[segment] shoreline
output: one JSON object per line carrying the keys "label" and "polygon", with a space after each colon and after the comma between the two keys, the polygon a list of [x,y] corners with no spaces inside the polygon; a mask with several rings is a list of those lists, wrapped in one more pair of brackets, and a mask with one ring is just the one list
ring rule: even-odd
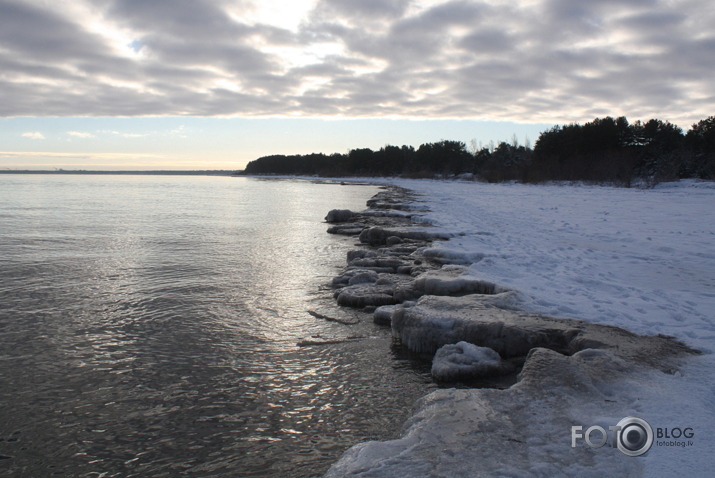
{"label": "shoreline", "polygon": [[[412,352],[431,358],[440,346],[465,340],[480,346],[490,346],[519,369],[517,383],[508,388],[438,389],[419,400],[417,410],[406,424],[402,439],[357,444],[344,453],[324,476],[389,476],[414,473],[448,476],[530,472],[529,441],[535,439],[524,434],[531,424],[522,411],[538,404],[542,418],[551,418],[552,426],[567,427],[565,420],[554,413],[559,410],[551,395],[558,390],[561,399],[574,406],[581,400],[597,408],[592,398],[608,396],[608,388],[635,382],[653,372],[676,374],[684,356],[698,353],[671,337],[637,335],[622,328],[571,319],[546,317],[514,310],[514,291],[474,277],[464,261],[429,246],[436,240],[447,240],[452,236],[419,222],[419,214],[427,211],[414,209],[415,192],[390,184],[380,199],[368,201],[367,212],[333,211],[326,217],[334,223],[329,232],[358,236],[364,248],[349,254],[346,272],[333,281],[338,305],[373,311],[376,323],[390,324],[394,339]],[[638,472],[640,463],[610,453],[595,457],[583,447],[570,455],[543,462],[544,475],[563,473],[562,467],[597,461],[596,468],[614,463],[618,471]],[[452,456],[454,451],[469,449],[473,460]],[[454,434],[473,437],[455,443]],[[489,430],[505,430],[496,437],[491,436]],[[501,447],[509,448],[497,456],[494,451]],[[403,454],[410,457],[409,463],[400,458]],[[451,414],[460,419],[444,418]],[[515,416],[524,421],[517,425]],[[511,458],[512,464],[501,466]]]}

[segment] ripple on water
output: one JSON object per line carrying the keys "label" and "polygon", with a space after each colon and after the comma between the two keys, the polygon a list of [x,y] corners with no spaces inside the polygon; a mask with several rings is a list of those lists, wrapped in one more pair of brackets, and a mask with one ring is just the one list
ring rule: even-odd
{"label": "ripple on water", "polygon": [[[0,264],[0,379],[0,474],[11,476],[86,475],[111,476],[311,476],[322,473],[348,446],[360,441],[396,436],[413,402],[430,387],[425,375],[391,353],[389,331],[375,327],[368,316],[352,327],[316,319],[306,311],[334,305],[324,286],[339,270],[352,241],[326,235],[322,217],[332,207],[361,208],[375,189],[294,182],[277,183],[229,178],[30,176],[9,181],[0,190],[0,257],[6,258]],[[337,338],[351,336],[364,337],[353,342],[300,348],[295,345],[304,338]]]}

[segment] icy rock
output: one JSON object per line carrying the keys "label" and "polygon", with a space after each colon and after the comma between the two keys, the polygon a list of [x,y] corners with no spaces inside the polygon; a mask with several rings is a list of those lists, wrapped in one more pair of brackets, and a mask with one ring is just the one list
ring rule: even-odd
{"label": "icy rock", "polygon": [[363,269],[349,269],[341,275],[333,278],[332,283],[334,287],[342,287],[355,284],[376,282],[379,276],[375,271]]}
{"label": "icy rock", "polygon": [[337,305],[358,308],[363,308],[367,306],[374,306],[391,305],[396,303],[392,293],[394,288],[387,286],[379,286],[367,284],[356,284],[344,288],[339,291],[337,297]]}
{"label": "icy rock", "polygon": [[499,354],[492,349],[485,347],[481,347],[462,341],[455,344],[445,345],[438,349],[433,359],[431,373],[436,380],[446,382],[503,374],[511,369],[503,363]]}
{"label": "icy rock", "polygon": [[414,286],[414,281],[408,283],[402,284],[396,287],[393,294],[395,298],[397,303],[402,303],[406,301],[416,300],[423,295],[417,291]]}
{"label": "icy rock", "polygon": [[365,228],[365,226],[361,224],[346,223],[330,227],[327,231],[330,234],[345,235],[350,236],[359,235]]}
{"label": "icy rock", "polygon": [[380,274],[380,278],[378,280],[376,284],[379,285],[390,285],[395,289],[401,287],[408,287],[415,279],[407,275],[395,274]]}
{"label": "icy rock", "polygon": [[490,282],[478,279],[470,275],[467,269],[457,266],[446,266],[438,270],[429,271],[419,276],[415,281],[415,289],[422,295],[457,296],[471,294],[493,294],[505,291],[494,284]]}
{"label": "icy rock", "polygon": [[349,279],[348,284],[349,285],[361,284],[366,283],[374,283],[378,281],[379,275],[374,271],[369,270],[367,271],[363,271],[355,274]]}
{"label": "icy rock", "polygon": [[392,314],[397,306],[394,305],[388,305],[384,306],[381,306],[375,309],[373,313],[373,320],[375,324],[382,325],[390,325],[391,321]]}
{"label": "icy rock", "polygon": [[364,258],[358,258],[351,261],[349,265],[354,267],[387,269],[386,272],[396,272],[399,267],[406,266],[411,264],[396,258],[384,257],[366,257]]}
{"label": "icy rock", "polygon": [[394,245],[378,249],[378,252],[383,255],[396,256],[409,256],[415,253],[420,247],[420,245],[411,245],[402,243],[399,245]]}
{"label": "icy rock", "polygon": [[349,263],[356,259],[360,258],[373,257],[377,257],[377,253],[375,251],[371,251],[363,249],[354,250],[348,251],[347,256],[347,262]]}
{"label": "icy rock", "polygon": [[368,208],[374,210],[400,210],[402,211],[411,209],[410,205],[405,202],[402,196],[404,196],[406,191],[384,191],[378,193],[367,201]]}
{"label": "icy rock", "polygon": [[396,272],[394,268],[390,267],[368,266],[364,266],[362,267],[358,267],[361,269],[373,271],[377,273],[388,274],[393,274]]}
{"label": "icy rock", "polygon": [[363,230],[360,234],[359,239],[362,243],[366,243],[374,246],[385,245],[388,237],[397,237],[403,239],[426,241],[441,240],[450,238],[447,234],[436,232],[431,232],[415,228],[386,228],[375,226]]}
{"label": "icy rock", "polygon": [[364,230],[360,233],[359,238],[360,242],[365,243],[372,245],[382,245],[386,243],[386,239],[391,236],[383,228],[377,227],[371,227]]}
{"label": "icy rock", "polygon": [[479,294],[460,297],[422,296],[414,307],[402,307],[397,309],[392,317],[392,335],[414,352],[432,354],[443,345],[466,341],[480,346],[492,348],[503,357],[525,356],[533,347],[544,347],[561,351],[567,351],[569,342],[566,332],[568,328],[555,321],[551,323],[543,318],[497,308],[479,299]]}
{"label": "icy rock", "polygon": [[419,274],[414,281],[395,291],[395,296],[400,303],[405,300],[414,299],[427,295],[442,296],[461,296],[473,294],[494,294],[507,292],[508,291],[490,282],[478,279],[470,275],[467,269],[460,266],[446,266],[439,270],[430,270],[420,273],[423,269],[415,266],[398,270],[398,272],[406,274]]}
{"label": "icy rock", "polygon": [[328,212],[325,218],[326,222],[333,223],[340,223],[347,222],[353,219],[354,215],[352,211],[344,209],[334,209]]}
{"label": "icy rock", "polygon": [[[619,357],[639,364],[648,365],[666,370],[670,367],[663,359],[677,353],[695,353],[681,343],[664,336],[641,336],[617,327],[607,326],[572,319],[554,318],[505,309],[500,305],[510,303],[511,292],[494,295],[471,295],[456,297],[422,296],[416,303],[406,303],[397,307],[392,315],[391,327],[393,336],[413,352],[433,354],[440,346],[464,341],[495,350],[502,358],[524,357],[533,349],[539,347],[570,355],[588,348],[597,348],[613,352]],[[596,355],[591,353],[582,355],[583,360]]]}
{"label": "icy rock", "polygon": [[[372,441],[359,444],[348,450],[327,472],[325,478],[426,476],[441,477],[536,476],[642,476],[642,460],[635,460],[610,447],[604,447],[596,453],[588,446],[570,447],[564,436],[573,424],[592,424],[601,416],[621,417],[627,402],[610,400],[589,380],[592,372],[609,374],[613,380],[625,377],[616,370],[607,367],[600,371],[586,363],[545,349],[536,349],[528,357],[519,383],[506,390],[486,389],[438,389],[418,401],[416,414],[407,422],[402,438],[382,442]],[[583,408],[585,403],[593,410],[593,416],[574,416],[572,409]]]}

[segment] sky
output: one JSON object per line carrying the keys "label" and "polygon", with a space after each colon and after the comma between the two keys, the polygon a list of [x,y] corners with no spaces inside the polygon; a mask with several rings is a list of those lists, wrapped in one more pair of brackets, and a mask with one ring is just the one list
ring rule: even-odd
{"label": "sky", "polygon": [[715,114],[715,4],[710,0],[472,0],[0,0],[0,169],[239,169],[260,155],[346,152],[353,148],[425,143],[445,139],[486,143],[513,139],[533,143],[541,132],[557,124],[589,121],[597,117],[626,115],[631,121],[655,118],[671,121],[686,130],[694,123]]}

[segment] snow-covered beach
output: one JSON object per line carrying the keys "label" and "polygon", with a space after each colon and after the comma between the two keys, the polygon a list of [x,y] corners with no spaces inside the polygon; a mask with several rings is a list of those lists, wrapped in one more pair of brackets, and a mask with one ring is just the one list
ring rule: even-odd
{"label": "snow-covered beach", "polygon": [[[437,390],[421,401],[402,438],[388,442],[374,442],[353,446],[331,470],[328,476],[575,476],[629,475],[658,476],[708,476],[715,453],[715,440],[708,436],[715,423],[715,357],[713,353],[715,330],[715,183],[694,181],[662,184],[652,189],[630,189],[577,185],[484,184],[475,182],[398,180],[389,182],[416,192],[430,209],[419,218],[453,238],[430,245],[430,255],[465,264],[470,275],[516,292],[510,305],[521,311],[621,327],[640,335],[669,335],[704,353],[677,361],[670,372],[645,367],[623,371],[578,389],[521,384],[512,390]],[[693,429],[691,442],[673,446],[674,440],[657,440],[648,454],[633,459],[610,447],[591,449],[582,443],[572,449],[570,425],[609,427],[628,415],[642,417],[659,430]],[[597,354],[582,352],[569,361],[544,353],[543,361],[556,375],[580,366],[596,375],[600,363],[614,365]],[[488,426],[509,428],[514,435]]]}

